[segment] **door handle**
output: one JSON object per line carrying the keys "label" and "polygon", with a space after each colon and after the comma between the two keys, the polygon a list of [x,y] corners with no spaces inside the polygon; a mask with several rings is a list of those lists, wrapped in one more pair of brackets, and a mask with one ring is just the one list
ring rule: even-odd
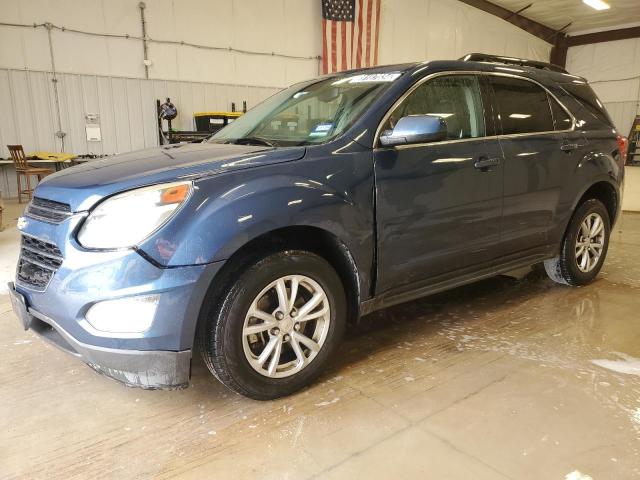
{"label": "door handle", "polygon": [[491,167],[498,166],[501,160],[499,157],[488,158],[484,156],[482,156],[474,163],[474,167],[482,171],[488,171]]}
{"label": "door handle", "polygon": [[560,148],[561,148],[562,151],[569,152],[574,150],[578,148],[580,146],[576,143],[563,143]]}

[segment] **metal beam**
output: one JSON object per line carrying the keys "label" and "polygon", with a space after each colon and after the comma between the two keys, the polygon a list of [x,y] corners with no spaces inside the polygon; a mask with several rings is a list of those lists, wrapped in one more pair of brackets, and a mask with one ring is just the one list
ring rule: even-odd
{"label": "metal beam", "polygon": [[567,38],[565,34],[559,33],[555,40],[554,45],[551,51],[550,56],[550,63],[566,68],[566,62],[568,49],[567,42]]}
{"label": "metal beam", "polygon": [[507,9],[486,0],[459,0],[462,2],[498,17],[506,21],[515,25],[531,34],[548,42],[556,35],[556,30],[521,15],[517,12],[513,12]]}
{"label": "metal beam", "polygon": [[533,3],[531,3],[523,7],[516,11],[512,13],[503,19],[507,20],[513,16],[521,14],[524,11],[528,9],[533,6]]}
{"label": "metal beam", "polygon": [[613,41],[640,37],[640,27],[632,27],[630,28],[626,28],[599,32],[595,33],[572,36],[567,37],[566,41],[568,47]]}

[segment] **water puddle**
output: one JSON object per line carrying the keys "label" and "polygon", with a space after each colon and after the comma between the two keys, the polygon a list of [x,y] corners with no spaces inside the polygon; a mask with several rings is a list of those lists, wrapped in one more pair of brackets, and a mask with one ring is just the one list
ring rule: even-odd
{"label": "water puddle", "polygon": [[617,360],[597,359],[591,360],[591,363],[606,369],[619,373],[640,376],[640,359],[618,352],[611,352],[615,355],[621,358],[621,360]]}

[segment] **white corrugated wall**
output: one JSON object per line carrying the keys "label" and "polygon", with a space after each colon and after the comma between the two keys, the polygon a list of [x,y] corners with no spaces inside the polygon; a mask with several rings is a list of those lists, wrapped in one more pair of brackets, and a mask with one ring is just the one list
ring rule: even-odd
{"label": "white corrugated wall", "polygon": [[606,107],[616,126],[623,135],[628,135],[634,118],[640,114],[640,39],[629,39],[617,41],[598,43],[569,48],[567,58],[567,68],[571,73],[585,77]]}
{"label": "white corrugated wall", "polygon": [[[229,110],[233,101],[239,109],[245,99],[250,107],[276,92],[278,88],[177,81],[152,80],[72,74],[58,74],[62,128],[66,135],[64,139],[64,151],[78,153],[110,154],[154,146],[158,144],[156,125],[156,99],[164,100],[167,96],[178,106],[179,115],[172,125],[177,130],[194,130],[193,112],[207,110]],[[2,156],[8,156],[7,144],[18,143],[24,145],[26,151],[44,150],[49,151],[62,151],[62,141],[54,136],[57,128],[51,73],[45,72],[0,69],[0,104],[4,105],[0,119],[0,151]],[[102,142],[87,142],[85,128],[87,114],[98,114],[102,132]]]}

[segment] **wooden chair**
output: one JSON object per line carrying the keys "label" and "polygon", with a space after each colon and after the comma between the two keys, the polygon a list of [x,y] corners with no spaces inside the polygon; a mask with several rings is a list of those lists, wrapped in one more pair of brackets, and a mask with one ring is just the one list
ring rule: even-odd
{"label": "wooden chair", "polygon": [[[22,203],[22,197],[26,194],[29,200],[32,198],[33,190],[34,190],[31,186],[31,176],[36,176],[40,182],[40,180],[47,175],[53,173],[53,170],[46,168],[34,167],[28,164],[22,145],[7,145],[14,163],[16,171],[18,190],[18,197],[19,203]],[[22,177],[26,177],[26,189],[22,189]]]}

